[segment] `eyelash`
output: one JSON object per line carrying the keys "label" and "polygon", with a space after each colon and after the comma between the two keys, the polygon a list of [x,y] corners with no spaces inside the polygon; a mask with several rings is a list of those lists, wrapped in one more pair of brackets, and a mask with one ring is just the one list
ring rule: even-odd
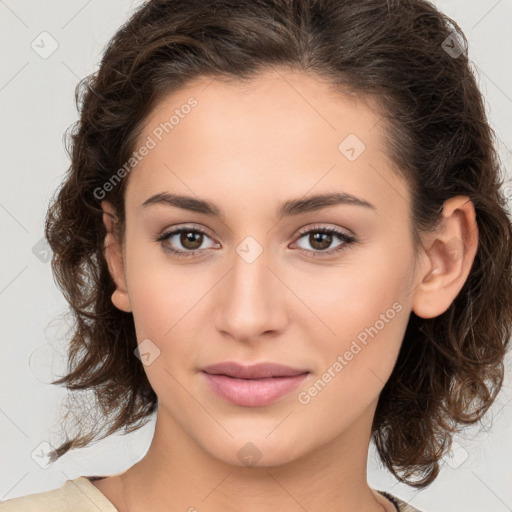
{"label": "eyelash", "polygon": [[[343,243],[333,249],[322,251],[319,250],[315,251],[304,249],[299,249],[308,252],[313,252],[316,258],[316,254],[331,256],[344,250],[349,245],[358,242],[356,238],[334,228],[327,227],[315,227],[301,230],[298,239],[302,238],[305,235],[312,233],[332,234],[337,236]],[[187,251],[177,250],[165,245],[166,241],[175,235],[184,232],[200,233],[210,238],[208,234],[200,228],[194,227],[183,227],[164,234],[155,240],[160,243],[165,251],[171,253],[176,256],[186,258],[193,257],[203,250]]]}

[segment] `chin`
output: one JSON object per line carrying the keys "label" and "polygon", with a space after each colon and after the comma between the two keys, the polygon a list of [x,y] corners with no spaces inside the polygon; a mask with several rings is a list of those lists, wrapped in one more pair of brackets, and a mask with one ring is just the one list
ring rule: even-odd
{"label": "chin", "polygon": [[287,437],[287,442],[277,437],[272,440],[265,438],[267,433],[256,436],[245,435],[240,438],[231,438],[223,445],[220,443],[213,446],[205,446],[205,449],[214,457],[229,465],[236,466],[242,468],[260,468],[277,466],[289,463],[295,460],[302,455],[291,448],[299,444]]}

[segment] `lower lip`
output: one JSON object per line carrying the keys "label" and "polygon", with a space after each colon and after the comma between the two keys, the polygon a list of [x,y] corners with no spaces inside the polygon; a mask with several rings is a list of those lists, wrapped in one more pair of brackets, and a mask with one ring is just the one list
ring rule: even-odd
{"label": "lower lip", "polygon": [[287,394],[300,385],[307,376],[307,373],[288,377],[275,377],[260,379],[240,379],[229,377],[225,375],[214,375],[203,372],[211,388],[220,396],[230,402],[237,405],[251,407],[265,406],[275,401],[281,397]]}

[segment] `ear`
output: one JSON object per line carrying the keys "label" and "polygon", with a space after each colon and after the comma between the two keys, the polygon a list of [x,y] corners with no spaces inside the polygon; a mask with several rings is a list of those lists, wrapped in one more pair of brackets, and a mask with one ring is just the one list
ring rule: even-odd
{"label": "ear", "polygon": [[107,262],[110,274],[117,288],[112,295],[111,299],[113,304],[119,309],[125,312],[131,312],[131,306],[127,289],[124,268],[123,253],[121,245],[114,231],[114,224],[118,220],[114,209],[110,203],[105,200],[101,203],[103,211],[103,221],[106,227],[107,233],[104,244],[104,255]]}
{"label": "ear", "polygon": [[427,234],[423,239],[424,252],[422,256],[421,272],[422,280],[413,291],[412,309],[420,318],[433,318],[442,314],[447,310],[462,288],[469,274],[474,261],[478,245],[478,229],[474,206],[468,197],[462,196],[457,196],[445,201],[439,226],[435,232]]}

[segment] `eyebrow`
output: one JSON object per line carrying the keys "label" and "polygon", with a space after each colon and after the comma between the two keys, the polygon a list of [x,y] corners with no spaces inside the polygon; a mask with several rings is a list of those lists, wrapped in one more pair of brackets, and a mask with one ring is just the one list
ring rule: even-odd
{"label": "eyebrow", "polygon": [[[281,219],[287,216],[291,216],[319,210],[328,207],[339,205],[353,205],[365,207],[370,209],[377,210],[377,208],[372,204],[351,194],[345,193],[326,193],[302,198],[285,201],[277,210],[277,218]],[[191,211],[221,218],[223,217],[220,209],[215,205],[208,201],[192,197],[165,192],[156,194],[150,197],[142,203],[142,207],[148,207],[152,205],[163,204]]]}

